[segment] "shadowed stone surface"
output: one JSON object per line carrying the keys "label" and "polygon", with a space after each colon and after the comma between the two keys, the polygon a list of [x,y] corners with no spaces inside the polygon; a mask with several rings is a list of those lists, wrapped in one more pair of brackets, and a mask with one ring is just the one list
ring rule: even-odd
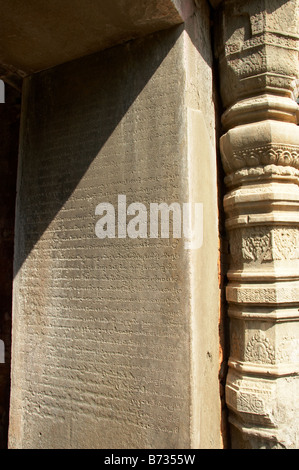
{"label": "shadowed stone surface", "polygon": [[[164,29],[183,22],[183,20],[172,0],[114,0],[110,2],[103,0],[70,0],[32,1],[12,0],[8,2],[0,0],[1,17],[0,22],[1,35],[0,44],[0,74],[7,75],[9,80],[15,74],[21,77],[35,72],[40,71],[107,48],[120,43]],[[192,3],[188,0],[185,4]]]}

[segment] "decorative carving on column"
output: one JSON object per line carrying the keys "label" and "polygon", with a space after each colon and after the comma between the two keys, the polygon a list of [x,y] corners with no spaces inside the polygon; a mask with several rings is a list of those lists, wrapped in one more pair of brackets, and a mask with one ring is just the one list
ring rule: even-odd
{"label": "decorative carving on column", "polygon": [[227,231],[229,236],[231,259],[228,275],[227,299],[229,306],[230,328],[230,356],[226,390],[226,399],[230,414],[232,448],[298,448],[299,444],[299,137],[296,81],[299,76],[298,57],[298,28],[299,0],[225,0],[219,11],[216,33],[222,98],[225,109],[222,120],[225,134],[221,138],[221,151],[227,189],[224,204]]}

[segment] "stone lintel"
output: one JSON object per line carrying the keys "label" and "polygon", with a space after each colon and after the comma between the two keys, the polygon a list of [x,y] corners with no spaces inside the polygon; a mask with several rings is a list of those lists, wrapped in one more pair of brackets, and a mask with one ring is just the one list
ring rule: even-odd
{"label": "stone lintel", "polygon": [[115,0],[111,2],[88,0],[71,0],[44,2],[13,0],[9,2],[0,0],[1,15],[0,22],[1,35],[0,42],[0,77],[12,84],[18,84],[24,76],[29,75],[114,46],[121,43],[181,24],[193,11],[195,7],[192,0],[141,0],[137,2],[133,0]]}

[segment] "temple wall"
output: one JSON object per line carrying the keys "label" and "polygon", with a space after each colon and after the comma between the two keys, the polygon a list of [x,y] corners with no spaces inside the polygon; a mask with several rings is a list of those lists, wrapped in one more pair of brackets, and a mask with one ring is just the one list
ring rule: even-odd
{"label": "temple wall", "polygon": [[[202,1],[202,9],[192,14],[186,24],[32,75],[24,80],[16,222],[13,321],[12,382],[9,437],[12,448],[221,448],[221,410],[218,378],[219,364],[218,209],[212,67],[209,32],[208,9]],[[96,208],[103,201],[112,204],[119,216],[118,195],[125,195],[127,204],[139,202],[145,205],[149,217],[150,203],[203,203],[202,246],[187,249],[185,238],[117,238],[99,239],[94,231],[100,216],[95,214]]]}

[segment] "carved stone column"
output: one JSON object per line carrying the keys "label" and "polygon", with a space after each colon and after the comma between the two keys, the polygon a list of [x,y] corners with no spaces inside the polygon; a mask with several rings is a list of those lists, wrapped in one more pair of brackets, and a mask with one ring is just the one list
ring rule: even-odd
{"label": "carved stone column", "polygon": [[232,448],[295,448],[299,446],[299,137],[296,80],[299,75],[298,64],[298,22],[299,0],[227,0],[222,3],[216,33],[218,37],[218,54],[222,97],[225,110],[222,123],[226,133],[221,139],[221,152],[226,178],[227,191],[224,202],[231,257],[227,291],[230,322],[230,356],[226,390],[226,399],[230,412]]}

